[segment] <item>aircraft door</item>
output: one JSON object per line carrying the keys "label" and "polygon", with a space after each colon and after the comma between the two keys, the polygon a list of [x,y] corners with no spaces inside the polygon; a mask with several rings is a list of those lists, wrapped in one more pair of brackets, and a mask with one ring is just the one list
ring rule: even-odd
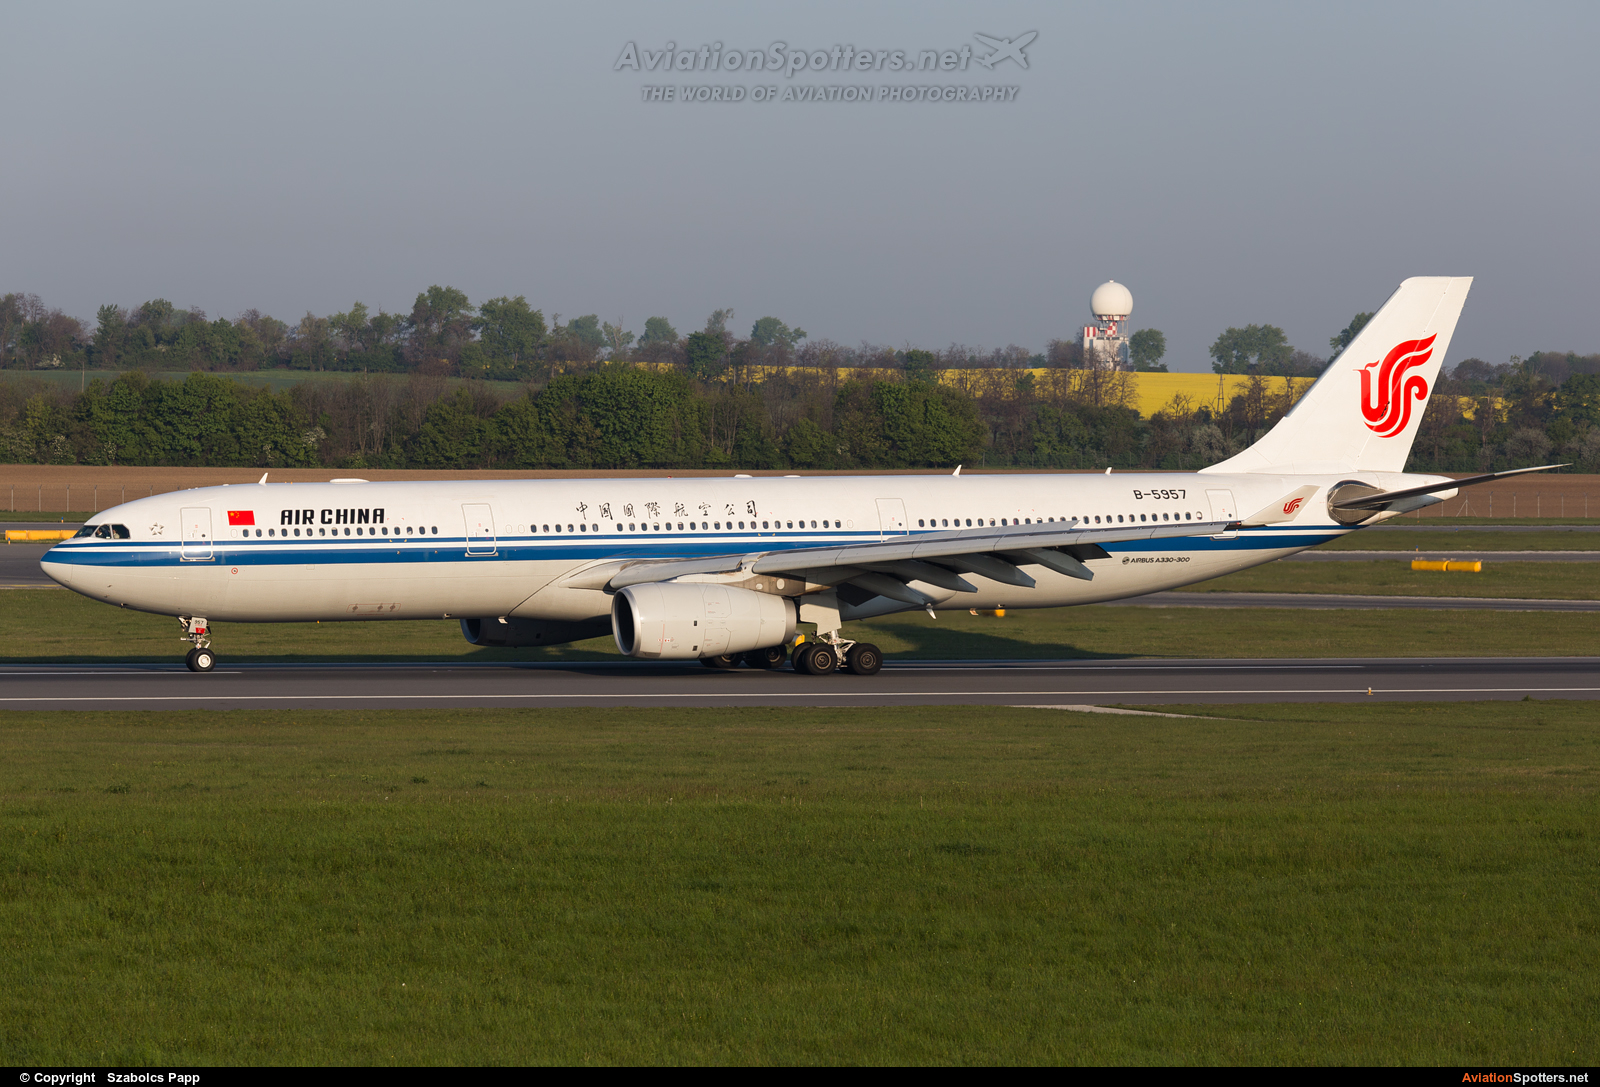
{"label": "aircraft door", "polygon": [[878,499],[876,502],[880,519],[880,538],[905,534],[907,530],[907,522],[903,499]]}
{"label": "aircraft door", "polygon": [[466,554],[471,556],[495,554],[497,549],[496,535],[491,507],[486,502],[462,505],[465,524],[467,544]]}
{"label": "aircraft door", "polygon": [[[1239,515],[1231,491],[1222,489],[1208,489],[1206,493],[1210,506],[1212,521],[1238,521]],[[1211,537],[1215,539],[1232,539],[1237,537],[1237,529],[1233,529]]]}
{"label": "aircraft door", "polygon": [[211,518],[211,509],[193,507],[181,509],[181,552],[180,556],[182,560],[210,560],[213,556],[213,544]]}

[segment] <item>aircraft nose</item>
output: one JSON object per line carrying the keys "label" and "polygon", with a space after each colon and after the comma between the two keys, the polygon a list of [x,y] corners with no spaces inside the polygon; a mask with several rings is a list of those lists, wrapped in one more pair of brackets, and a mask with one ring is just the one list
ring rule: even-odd
{"label": "aircraft nose", "polygon": [[53,580],[66,587],[71,587],[73,565],[67,562],[53,561],[51,556],[60,546],[48,550],[41,560],[40,565],[43,572]]}

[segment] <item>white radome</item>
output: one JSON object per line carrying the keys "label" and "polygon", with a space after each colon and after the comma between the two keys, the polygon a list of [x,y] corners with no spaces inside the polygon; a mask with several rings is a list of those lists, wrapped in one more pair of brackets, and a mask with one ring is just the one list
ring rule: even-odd
{"label": "white radome", "polygon": [[1113,280],[1105,283],[1096,288],[1091,298],[1091,311],[1098,318],[1126,318],[1131,314],[1132,304],[1131,292],[1123,285]]}

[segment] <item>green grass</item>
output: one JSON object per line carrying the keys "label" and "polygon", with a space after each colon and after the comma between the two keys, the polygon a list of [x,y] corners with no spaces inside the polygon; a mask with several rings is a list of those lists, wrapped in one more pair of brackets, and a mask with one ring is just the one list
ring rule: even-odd
{"label": "green grass", "polygon": [[[1509,517],[1510,501],[1504,501],[1508,516],[1487,517],[1427,516],[1420,519],[1404,515],[1391,521],[1388,525],[1439,524],[1454,526],[1535,526],[1600,525],[1600,516],[1584,516],[1583,499],[1569,496],[1567,504],[1569,515],[1531,517],[1525,516]],[[1590,512],[1600,514],[1600,489],[1591,498]],[[1533,508],[1533,496],[1524,493],[1521,500],[1525,508]],[[1550,503],[1553,509],[1560,509],[1560,499],[1556,496]]]}
{"label": "green grass", "polygon": [[77,528],[94,513],[87,511],[66,512],[58,511],[38,511],[20,510],[18,511],[0,511],[0,523],[16,523],[20,522],[39,523],[47,523],[53,526],[58,523],[64,528],[68,527]]}
{"label": "green grass", "polygon": [[[1004,618],[974,617],[961,609],[940,610],[934,620],[919,611],[846,625],[847,636],[877,643],[889,659],[1035,659],[1139,657],[1600,656],[1600,620],[1580,613],[1361,610],[1308,612],[1285,608],[1214,609],[1095,606],[1009,612]],[[620,659],[610,637],[545,649],[478,649],[464,641],[456,620],[270,624],[216,623],[212,640],[221,662],[369,661],[575,661]],[[0,663],[180,661],[186,649],[175,619],[116,609],[60,589],[0,590],[0,628],[7,632]],[[1294,570],[1318,570],[1301,563]]]}
{"label": "green grass", "polygon": [[1313,593],[1531,599],[1600,599],[1600,563],[1499,562],[1489,557],[1480,573],[1412,571],[1408,561],[1358,561],[1314,564],[1277,562],[1208,581],[1179,591],[1199,593],[1230,592]]}
{"label": "green grass", "polygon": [[1425,554],[1451,553],[1464,556],[1467,552],[1516,550],[1591,551],[1600,550],[1600,533],[1567,531],[1518,523],[1516,531],[1475,531],[1471,529],[1431,530],[1380,527],[1358,531],[1321,546],[1318,550],[1418,550]]}
{"label": "green grass", "polygon": [[1593,1063],[1600,990],[1600,838],[1594,820],[1600,760],[1592,703],[1201,707],[1202,721],[997,709],[347,712],[11,713],[0,719],[0,1047],[10,1065],[278,1063],[1022,1063],[1562,1065]]}

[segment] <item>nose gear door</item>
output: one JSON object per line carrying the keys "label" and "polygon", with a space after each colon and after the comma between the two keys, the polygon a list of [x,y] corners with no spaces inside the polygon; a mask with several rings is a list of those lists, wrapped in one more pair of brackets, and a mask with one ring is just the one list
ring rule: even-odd
{"label": "nose gear door", "polygon": [[213,544],[211,518],[211,510],[207,508],[182,508],[181,513],[181,551],[180,556],[182,560],[210,560],[213,556]]}

